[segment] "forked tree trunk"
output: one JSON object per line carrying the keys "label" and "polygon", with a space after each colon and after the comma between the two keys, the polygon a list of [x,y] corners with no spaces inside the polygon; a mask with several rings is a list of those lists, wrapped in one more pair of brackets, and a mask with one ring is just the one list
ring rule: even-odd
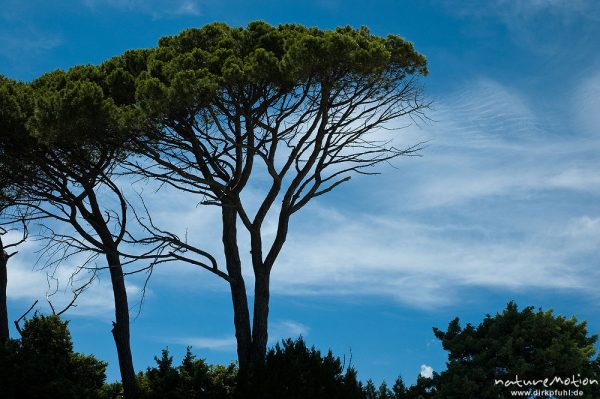
{"label": "forked tree trunk", "polygon": [[120,371],[124,392],[124,399],[136,399],[138,396],[138,388],[132,358],[130,342],[130,332],[129,309],[126,289],[122,266],[119,256],[116,251],[106,253],[106,257],[109,267],[113,291],[115,307],[115,320],[113,324],[112,334],[116,345]]}
{"label": "forked tree trunk", "polygon": [[7,295],[6,291],[7,287],[7,271],[8,255],[5,251],[1,240],[0,241],[0,342],[10,339],[9,330],[8,316],[7,305]]}
{"label": "forked tree trunk", "polygon": [[241,263],[237,241],[237,229],[236,225],[237,213],[233,207],[223,206],[222,211],[223,233],[222,239],[224,247],[224,251],[227,271],[231,279],[230,285],[234,315],[234,323],[237,346],[238,361],[241,372],[245,372],[251,364],[252,348],[252,342],[248,304],[245,285],[241,270]]}
{"label": "forked tree trunk", "polygon": [[223,204],[222,209],[223,235],[223,241],[227,270],[231,280],[230,284],[234,314],[234,321],[239,367],[242,374],[252,366],[263,361],[265,357],[268,339],[268,332],[270,269],[263,264],[260,235],[254,235],[252,245],[252,260],[255,278],[255,289],[252,328],[251,327],[246,289],[241,270],[241,263],[237,241],[237,212],[232,204]]}
{"label": "forked tree trunk", "polygon": [[[223,231],[223,240],[227,269],[231,280],[230,284],[234,314],[234,322],[237,345],[238,361],[242,374],[253,365],[261,362],[265,358],[268,339],[268,328],[270,271],[262,263],[262,254],[260,248],[255,248],[252,253],[255,279],[255,290],[252,327],[250,322],[249,307],[245,285],[241,270],[241,263],[237,241],[237,213],[234,207],[223,204],[222,209]],[[260,247],[260,241],[253,245]]]}

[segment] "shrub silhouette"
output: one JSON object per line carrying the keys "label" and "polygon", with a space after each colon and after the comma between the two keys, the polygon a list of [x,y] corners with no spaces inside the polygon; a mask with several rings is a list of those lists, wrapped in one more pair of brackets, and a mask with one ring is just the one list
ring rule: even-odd
{"label": "shrub silhouette", "polygon": [[233,398],[236,385],[237,369],[233,363],[226,367],[221,365],[209,365],[202,359],[197,359],[188,347],[180,366],[173,367],[173,357],[169,355],[168,349],[164,349],[160,358],[155,356],[156,367],[148,368],[146,372],[137,374],[142,399],[226,399]]}
{"label": "shrub silhouette", "polygon": [[28,398],[43,399],[74,399],[85,398],[93,399],[101,397],[101,389],[105,381],[106,363],[98,360],[94,357],[74,352],[71,337],[67,327],[67,322],[54,315],[46,316],[37,314],[31,319],[25,321],[20,340],[9,340],[0,344],[0,397],[6,399],[24,399]]}
{"label": "shrub silhouette", "polygon": [[344,370],[343,362],[330,351],[324,356],[312,346],[309,350],[301,337],[295,340],[287,339],[277,344],[267,352],[264,363],[258,366],[246,376],[240,376],[240,389],[238,393],[240,398],[265,399],[278,399],[282,398],[297,399],[311,398],[316,399],[364,399],[362,387],[356,377],[356,371],[350,366]]}

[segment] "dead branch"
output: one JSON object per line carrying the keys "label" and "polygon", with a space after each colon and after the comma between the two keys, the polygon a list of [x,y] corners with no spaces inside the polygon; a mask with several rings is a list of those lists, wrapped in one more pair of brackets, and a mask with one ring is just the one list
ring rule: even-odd
{"label": "dead branch", "polygon": [[35,300],[35,301],[26,312],[21,315],[18,319],[14,321],[15,326],[20,335],[22,335],[22,329],[21,329],[19,324],[36,305],[37,305],[38,301],[39,300]]}

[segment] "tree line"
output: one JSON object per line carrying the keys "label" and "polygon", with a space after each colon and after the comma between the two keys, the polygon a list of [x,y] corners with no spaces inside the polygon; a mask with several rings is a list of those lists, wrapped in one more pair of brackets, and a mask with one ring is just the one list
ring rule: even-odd
{"label": "tree line", "polygon": [[[139,397],[146,399],[458,399],[498,399],[514,397],[513,392],[522,391],[529,394],[520,397],[544,398],[551,396],[534,394],[535,387],[519,387],[494,383],[499,379],[528,381],[557,377],[579,380],[578,386],[564,382],[550,386],[551,390],[576,390],[582,394],[570,395],[590,399],[600,398],[600,360],[596,351],[597,335],[590,335],[584,322],[529,307],[520,309],[512,301],[502,312],[487,316],[478,324],[461,326],[459,319],[451,321],[445,330],[434,328],[433,333],[448,353],[446,369],[431,376],[419,376],[414,384],[408,386],[400,376],[390,386],[384,381],[377,387],[371,379],[362,384],[350,357],[337,357],[330,351],[323,353],[307,344],[302,338],[285,339],[268,349],[263,360],[253,368],[251,378],[242,375],[237,364],[211,365],[194,355],[189,347],[180,363],[176,366],[167,348],[155,360],[157,364],[135,374]],[[74,352],[67,324],[57,316],[36,314],[24,323],[20,339],[3,341],[0,345],[0,396],[7,399],[55,399],[117,399],[123,397],[123,386],[120,382],[106,383],[106,363],[91,356]],[[583,385],[584,379],[592,382]]]}

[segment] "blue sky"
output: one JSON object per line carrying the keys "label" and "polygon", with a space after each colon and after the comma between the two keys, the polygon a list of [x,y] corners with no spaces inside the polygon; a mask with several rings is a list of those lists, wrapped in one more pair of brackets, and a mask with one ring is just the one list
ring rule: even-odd
{"label": "blue sky", "polygon": [[[159,37],[216,20],[242,26],[257,18],[273,24],[292,22],[331,28],[339,25],[368,26],[376,34],[396,33],[408,39],[429,59],[430,75],[424,81],[426,97],[432,100],[431,122],[411,125],[394,138],[400,145],[429,141],[420,158],[399,159],[380,176],[360,178],[307,206],[293,221],[290,236],[272,278],[271,338],[302,335],[313,345],[351,356],[362,378],[391,381],[399,374],[412,383],[423,364],[442,371],[446,357],[430,328],[445,327],[454,316],[473,323],[503,308],[507,301],[547,308],[588,320],[589,330],[600,333],[600,173],[600,6],[595,0],[383,1],[369,2],[326,0],[308,2],[156,0],[75,0],[54,2],[3,0],[0,12],[0,74],[26,81],[53,69],[100,62],[127,49],[154,46]],[[143,370],[166,345],[180,359],[188,343],[211,363],[235,360],[231,307],[226,284],[188,265],[173,265],[155,270],[142,311],[132,324],[135,367]],[[100,278],[68,315],[77,349],[110,362],[109,379],[119,377],[110,328],[112,307],[107,275]],[[174,230],[186,229],[218,251],[218,234],[212,228],[216,210],[196,208],[175,192],[163,192],[152,197],[157,220]],[[45,274],[32,270],[37,243],[29,242],[9,266],[9,311],[14,319],[47,291]],[[128,285],[135,304],[144,281],[133,277]],[[57,275],[67,277],[68,264]]]}

